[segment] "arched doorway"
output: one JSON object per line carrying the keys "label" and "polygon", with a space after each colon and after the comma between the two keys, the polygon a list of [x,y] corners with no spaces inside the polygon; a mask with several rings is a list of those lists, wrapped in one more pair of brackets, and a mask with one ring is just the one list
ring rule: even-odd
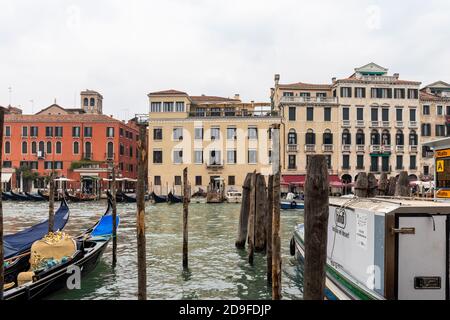
{"label": "arched doorway", "polygon": [[341,177],[341,180],[344,185],[343,190],[344,195],[350,194],[352,190],[352,176],[348,174],[346,174]]}

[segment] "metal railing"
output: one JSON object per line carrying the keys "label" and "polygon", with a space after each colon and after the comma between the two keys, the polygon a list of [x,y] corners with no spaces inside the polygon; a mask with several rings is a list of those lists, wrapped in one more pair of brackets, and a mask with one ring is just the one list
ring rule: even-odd
{"label": "metal railing", "polygon": [[283,96],[281,99],[281,103],[314,103],[333,104],[337,104],[338,101],[336,97],[312,97],[292,96]]}
{"label": "metal railing", "polygon": [[324,144],[322,148],[323,152],[333,152],[334,150],[334,146],[330,144]]}
{"label": "metal railing", "polygon": [[364,145],[356,145],[356,152],[365,152],[366,150],[366,146]]}
{"label": "metal railing", "polygon": [[347,145],[342,145],[342,151],[345,152],[351,152],[351,145],[349,145],[345,144]]}
{"label": "metal railing", "polygon": [[305,144],[305,152],[316,152],[316,145],[307,144],[306,146]]}
{"label": "metal railing", "polygon": [[192,111],[188,113],[189,117],[196,118],[220,117],[234,118],[251,117],[279,117],[279,113],[275,111]]}
{"label": "metal railing", "polygon": [[299,152],[299,145],[297,144],[288,144],[287,147],[287,151],[290,153],[295,153]]}

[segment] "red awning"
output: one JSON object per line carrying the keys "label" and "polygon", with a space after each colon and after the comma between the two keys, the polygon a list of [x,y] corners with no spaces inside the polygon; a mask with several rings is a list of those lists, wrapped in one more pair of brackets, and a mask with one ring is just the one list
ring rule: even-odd
{"label": "red awning", "polygon": [[286,185],[293,185],[304,186],[306,177],[305,175],[285,175],[282,177],[282,181],[281,184]]}
{"label": "red awning", "polygon": [[330,175],[329,178],[329,182],[330,186],[336,188],[340,188],[344,187],[344,185],[339,177],[340,176],[334,175]]}

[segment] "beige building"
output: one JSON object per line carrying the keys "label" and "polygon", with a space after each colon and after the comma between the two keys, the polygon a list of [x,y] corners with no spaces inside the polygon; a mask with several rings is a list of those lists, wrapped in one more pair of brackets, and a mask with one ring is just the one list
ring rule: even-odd
{"label": "beige building", "polygon": [[330,84],[319,85],[300,83],[284,85],[279,83],[279,75],[275,80],[275,86],[272,90],[272,96],[276,110],[280,110],[284,129],[285,149],[284,172],[286,181],[303,181],[308,155],[315,154],[326,154],[329,160],[331,180],[341,180],[352,183],[360,172],[372,172],[378,175],[384,172],[396,176],[400,171],[405,170],[418,177],[420,156],[419,147],[420,102],[419,97],[420,82],[401,80],[398,74],[388,75],[389,70],[373,63],[355,69],[353,74],[347,78],[339,79],[333,78]]}
{"label": "beige building", "polygon": [[[446,83],[442,81],[438,81],[423,88],[420,92],[421,116],[421,130],[420,143],[430,142],[450,135],[449,125],[450,109],[450,84]],[[420,169],[424,177],[431,177],[435,171],[434,165],[433,154],[429,147],[424,146],[421,150],[422,159]]]}
{"label": "beige building", "polygon": [[206,191],[209,184],[222,179],[226,185],[226,189],[234,188],[240,190],[247,173],[257,171],[267,175],[271,172],[271,146],[270,127],[275,123],[280,123],[280,118],[272,112],[269,103],[243,103],[240,99],[239,95],[229,98],[210,96],[191,96],[184,92],[172,90],[149,93],[150,108],[149,117],[149,180],[150,190],[154,190],[156,194],[166,194],[174,189],[176,194],[181,194],[182,174],[183,169],[187,167],[192,194],[200,189]]}

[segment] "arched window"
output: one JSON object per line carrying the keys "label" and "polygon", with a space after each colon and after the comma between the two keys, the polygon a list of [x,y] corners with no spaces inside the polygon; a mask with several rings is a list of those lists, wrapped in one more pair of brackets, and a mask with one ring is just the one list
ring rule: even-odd
{"label": "arched window", "polygon": [[365,135],[363,131],[364,130],[358,130],[357,134],[356,135],[356,144],[359,145],[365,145]]}
{"label": "arched window", "polygon": [[86,142],[85,145],[85,158],[87,159],[91,159],[91,153],[92,151],[91,146],[92,148],[91,143],[92,142]]}
{"label": "arched window", "polygon": [[11,143],[8,141],[6,141],[5,144],[5,152],[6,154],[10,154],[11,152]]}
{"label": "arched window", "polygon": [[27,142],[23,141],[25,142],[22,142],[22,154],[27,154],[28,152],[28,146]]}
{"label": "arched window", "polygon": [[44,153],[45,149],[45,143],[42,141],[40,141],[39,144],[39,151],[42,153]]}
{"label": "arched window", "polygon": [[107,147],[107,158],[110,159],[114,158],[114,146],[113,142],[108,142]]}
{"label": "arched window", "polygon": [[58,141],[57,140],[55,149],[56,154],[61,154],[62,152],[62,145],[60,141]]}
{"label": "arched window", "polygon": [[92,98],[90,100],[90,105],[91,107],[95,106],[95,100],[96,99]]}
{"label": "arched window", "polygon": [[292,145],[296,145],[297,143],[297,135],[295,130],[293,129],[291,129],[288,134],[288,144]]}
{"label": "arched window", "polygon": [[388,130],[384,130],[382,134],[382,145],[390,146],[391,144],[391,136],[389,131]]}
{"label": "arched window", "polygon": [[323,144],[326,145],[332,145],[333,143],[333,135],[329,129],[325,130],[325,131],[323,135]]}
{"label": "arched window", "polygon": [[37,144],[34,140],[31,144],[31,153],[33,154],[37,154]]}
{"label": "arched window", "polygon": [[73,154],[79,154],[79,142],[77,141],[76,140],[73,144]]}
{"label": "arched window", "polygon": [[348,129],[345,129],[342,134],[342,144],[345,145],[351,145],[351,135]]}
{"label": "arched window", "polygon": [[89,102],[88,98],[84,98],[83,106],[84,105],[86,108],[88,106]]}
{"label": "arched window", "polygon": [[49,142],[47,142],[47,152],[48,154],[52,153],[52,144],[49,140]]}
{"label": "arched window", "polygon": [[309,129],[306,134],[305,139],[306,137],[306,145],[315,145],[316,143],[315,134],[312,129]]}
{"label": "arched window", "polygon": [[402,131],[400,130],[398,130],[396,136],[396,145],[401,146],[405,145],[404,144],[404,135]]}
{"label": "arched window", "polygon": [[373,130],[371,134],[371,145],[380,145],[380,135],[378,131],[377,130]]}
{"label": "arched window", "polygon": [[418,144],[418,137],[417,133],[413,130],[413,132],[412,130],[409,136],[409,142],[411,146],[417,146]]}

